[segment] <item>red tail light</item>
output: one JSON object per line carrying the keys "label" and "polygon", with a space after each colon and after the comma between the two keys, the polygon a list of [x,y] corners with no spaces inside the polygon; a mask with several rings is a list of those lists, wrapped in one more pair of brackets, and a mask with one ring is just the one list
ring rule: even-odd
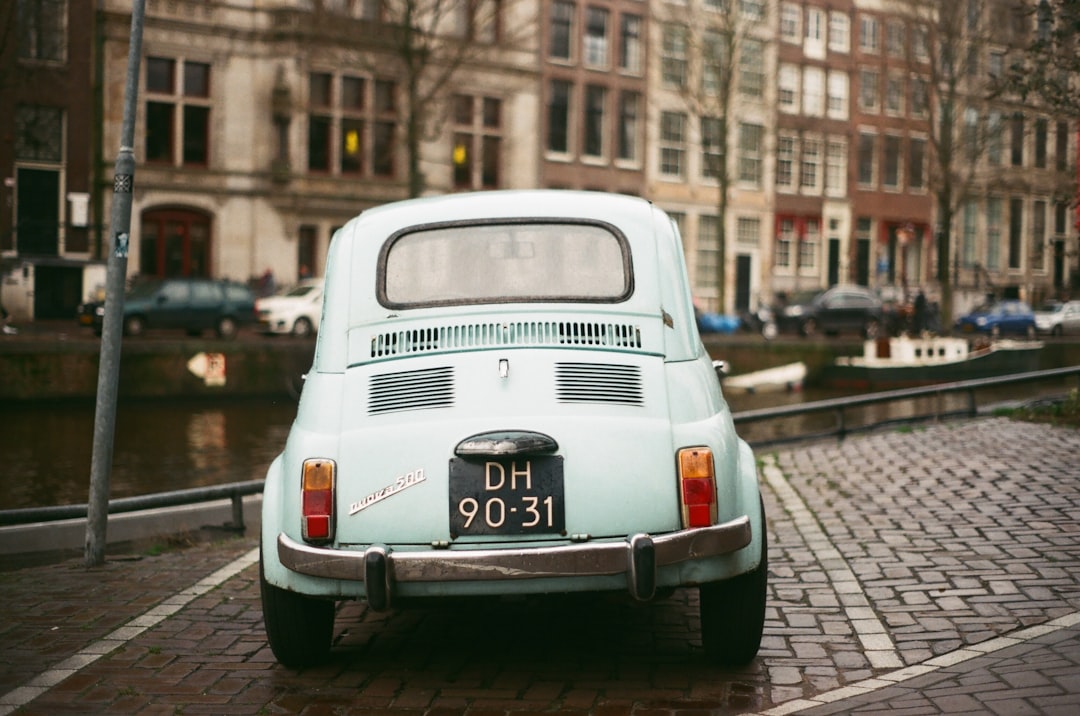
{"label": "red tail light", "polygon": [[303,462],[302,487],[302,526],[303,538],[308,541],[327,541],[332,539],[334,530],[334,489],[336,466],[332,460],[310,459]]}
{"label": "red tail light", "polygon": [[681,491],[683,526],[688,527],[701,527],[716,524],[717,515],[714,465],[713,457],[710,449],[702,447],[681,449],[678,454],[679,476]]}

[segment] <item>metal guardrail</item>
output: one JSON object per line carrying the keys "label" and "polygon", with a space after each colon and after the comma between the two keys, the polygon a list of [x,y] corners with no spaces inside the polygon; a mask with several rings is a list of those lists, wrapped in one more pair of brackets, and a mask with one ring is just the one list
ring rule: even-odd
{"label": "metal guardrail", "polygon": [[[1080,375],[1080,366],[1067,367],[985,378],[879,392],[777,407],[742,411],[732,414],[736,425],[805,415],[815,413],[832,412],[836,417],[835,427],[827,431],[780,437],[761,441],[750,441],[755,447],[835,436],[841,438],[850,433],[863,431],[895,423],[906,423],[960,416],[974,417],[978,411],[977,393],[982,390],[1017,384],[1046,381]],[[967,401],[965,410],[941,410],[941,400],[935,402],[935,408],[932,412],[875,422],[859,426],[849,426],[847,419],[849,410],[867,406],[928,397],[940,397],[951,394],[967,394]]]}
{"label": "metal guardrail", "polygon": [[[263,493],[264,480],[255,480],[166,492],[134,497],[113,499],[108,502],[108,515],[166,507],[186,506],[226,498],[231,500],[233,520],[230,527],[243,529],[243,497]],[[88,504],[0,510],[0,526],[6,526],[69,519],[86,518],[88,511]]]}
{"label": "metal guardrail", "polygon": [[[743,411],[733,414],[735,425],[772,420],[823,412],[833,412],[837,418],[834,428],[824,432],[802,434],[752,442],[756,446],[768,445],[834,436],[842,438],[847,434],[877,427],[894,422],[913,422],[956,416],[975,416],[977,412],[976,392],[1006,385],[1045,381],[1080,375],[1080,365],[1018,374],[873,393],[785,406]],[[115,514],[164,507],[183,506],[227,498],[232,500],[233,528],[243,529],[242,497],[263,492],[263,480],[255,480],[110,500],[108,504],[108,514]],[[967,393],[967,407],[962,411],[937,411],[859,426],[849,426],[846,417],[847,411],[864,406],[957,393]],[[4,526],[87,517],[87,504],[50,507],[0,510],[0,526]]]}

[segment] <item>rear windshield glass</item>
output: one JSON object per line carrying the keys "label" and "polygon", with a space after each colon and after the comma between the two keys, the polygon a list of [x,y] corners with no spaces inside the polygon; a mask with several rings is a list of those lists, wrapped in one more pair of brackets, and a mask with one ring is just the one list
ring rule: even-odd
{"label": "rear windshield glass", "polygon": [[629,254],[623,239],[605,226],[573,223],[524,223],[516,224],[454,225],[426,229],[400,235],[384,249],[380,298],[389,305],[406,306],[523,301],[576,301],[613,302],[626,299],[631,289]]}

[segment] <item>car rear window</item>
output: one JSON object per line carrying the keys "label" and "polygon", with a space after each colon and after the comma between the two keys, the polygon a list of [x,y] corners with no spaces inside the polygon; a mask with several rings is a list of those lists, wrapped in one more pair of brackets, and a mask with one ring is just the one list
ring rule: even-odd
{"label": "car rear window", "polygon": [[393,236],[384,248],[380,262],[379,300],[392,307],[535,301],[617,302],[629,297],[632,287],[629,252],[624,237],[607,225],[560,222],[515,223],[457,224],[426,228]]}

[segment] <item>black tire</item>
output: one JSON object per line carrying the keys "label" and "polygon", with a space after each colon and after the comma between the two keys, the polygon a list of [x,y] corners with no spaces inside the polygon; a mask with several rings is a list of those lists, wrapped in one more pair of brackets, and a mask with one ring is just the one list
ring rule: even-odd
{"label": "black tire", "polygon": [[292,329],[292,334],[297,337],[309,337],[313,332],[313,326],[311,321],[305,317],[300,317],[295,322]]}
{"label": "black tire", "polygon": [[282,665],[291,668],[302,668],[317,664],[327,657],[331,645],[335,612],[335,605],[333,601],[312,598],[273,586],[265,580],[262,563],[260,558],[260,589],[265,631],[273,654]]}
{"label": "black tire", "polygon": [[700,612],[702,640],[707,657],[713,662],[726,666],[741,666],[751,661],[756,655],[760,647],[764,626],[767,595],[768,545],[764,509],[762,504],[762,555],[758,566],[750,572],[724,581],[705,584],[699,587]]}
{"label": "black tire", "polygon": [[867,319],[863,329],[863,334],[866,339],[871,340],[877,338],[880,332],[880,323],[875,319]]}
{"label": "black tire", "polygon": [[1063,334],[1063,328],[1060,324],[1053,327],[1051,331],[1051,335],[1057,337],[1061,337]]}
{"label": "black tire", "polygon": [[228,339],[234,338],[238,332],[238,326],[236,320],[229,316],[223,316],[218,320],[216,328],[217,335],[221,338]]}
{"label": "black tire", "polygon": [[124,325],[123,334],[130,336],[141,336],[145,331],[145,321],[141,316],[133,315],[124,319]]}
{"label": "black tire", "polygon": [[816,319],[811,317],[804,320],[800,328],[802,335],[806,337],[813,337],[819,332],[819,325]]}

